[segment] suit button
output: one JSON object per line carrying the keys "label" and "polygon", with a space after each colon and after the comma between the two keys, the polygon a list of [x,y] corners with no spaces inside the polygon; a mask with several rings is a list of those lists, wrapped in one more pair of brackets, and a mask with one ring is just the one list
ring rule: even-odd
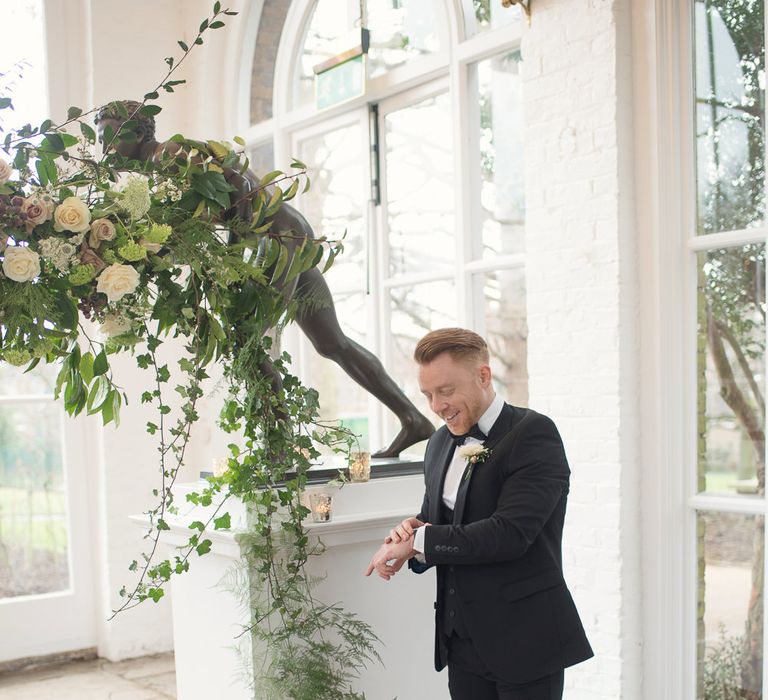
{"label": "suit button", "polygon": [[449,566],[449,570],[450,572],[454,572],[454,566],[450,565],[452,566]]}
{"label": "suit button", "polygon": [[455,618],[455,612],[454,610],[450,610],[449,612],[449,616],[453,618],[454,616]]}
{"label": "suit button", "polygon": [[459,552],[459,549],[456,545],[453,549],[454,554]]}
{"label": "suit button", "polygon": [[441,546],[440,545],[436,545],[435,547],[435,551],[438,552],[442,551],[441,550]]}
{"label": "suit button", "polygon": [[455,594],[455,589],[453,588],[449,588],[448,593],[452,595]]}

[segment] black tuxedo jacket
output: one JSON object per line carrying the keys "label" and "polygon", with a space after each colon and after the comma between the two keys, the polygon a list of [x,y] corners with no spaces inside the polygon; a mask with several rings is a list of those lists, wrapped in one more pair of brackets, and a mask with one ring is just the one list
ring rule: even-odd
{"label": "black tuxedo jacket", "polygon": [[447,570],[451,566],[463,619],[478,654],[493,674],[509,683],[525,683],[556,672],[594,656],[563,576],[561,543],[570,472],[559,433],[550,418],[531,410],[505,405],[483,444],[491,451],[485,460],[468,467],[460,484],[454,510],[453,524],[441,522],[441,502],[445,475],[455,447],[446,426],[439,428],[429,441],[424,455],[426,491],[419,519],[432,524],[425,529],[425,565],[412,558],[408,566],[418,574],[435,564],[437,580],[435,667],[439,672],[447,663],[447,647],[441,631],[439,601]]}

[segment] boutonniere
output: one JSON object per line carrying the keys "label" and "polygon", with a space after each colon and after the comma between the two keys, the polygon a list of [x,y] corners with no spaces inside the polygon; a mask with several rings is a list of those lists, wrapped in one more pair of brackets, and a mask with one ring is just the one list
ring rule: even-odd
{"label": "boutonniere", "polygon": [[464,478],[466,480],[470,477],[474,466],[476,464],[484,462],[491,455],[491,450],[479,443],[473,443],[471,444],[463,445],[458,448],[458,452],[459,456],[466,460],[470,465]]}

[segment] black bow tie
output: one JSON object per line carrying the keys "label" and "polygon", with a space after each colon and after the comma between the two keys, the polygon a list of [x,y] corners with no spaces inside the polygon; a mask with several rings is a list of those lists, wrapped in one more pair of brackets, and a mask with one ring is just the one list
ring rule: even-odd
{"label": "black bow tie", "polygon": [[462,444],[466,438],[471,437],[475,438],[481,441],[485,440],[487,436],[480,429],[477,424],[474,424],[468,432],[460,435],[456,435],[452,433],[449,433],[451,438],[457,446]]}

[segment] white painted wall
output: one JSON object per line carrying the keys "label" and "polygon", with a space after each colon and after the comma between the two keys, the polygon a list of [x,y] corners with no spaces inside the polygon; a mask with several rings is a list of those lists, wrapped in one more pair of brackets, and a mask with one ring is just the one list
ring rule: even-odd
{"label": "white painted wall", "polygon": [[562,432],[572,469],[571,493],[564,537],[565,573],[597,656],[566,673],[567,700],[640,698],[641,668],[637,430],[638,377],[637,361],[632,140],[631,41],[628,0],[538,0],[533,5],[532,24],[523,44],[527,226],[528,368],[531,406],[553,417]]}

